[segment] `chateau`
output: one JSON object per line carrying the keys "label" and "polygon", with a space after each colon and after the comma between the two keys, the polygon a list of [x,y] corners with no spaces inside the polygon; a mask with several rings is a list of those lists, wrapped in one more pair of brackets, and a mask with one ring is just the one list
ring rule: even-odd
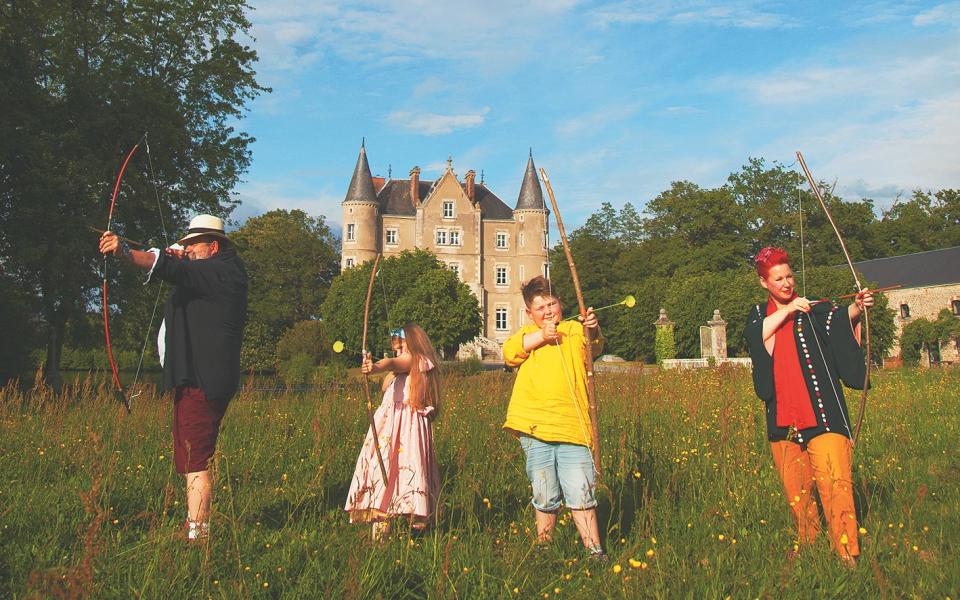
{"label": "chateau", "polygon": [[483,331],[473,350],[499,354],[499,348],[512,331],[526,322],[525,306],[520,293],[521,284],[535,276],[548,273],[549,212],[546,207],[531,152],[516,203],[513,210],[481,181],[477,183],[475,170],[468,170],[460,182],[449,159],[445,170],[435,181],[421,180],[419,167],[412,168],[407,179],[372,177],[363,144],[343,203],[342,269],[347,269],[373,258],[378,252],[387,257],[415,248],[428,249],[450,267],[478,298],[483,319]]}

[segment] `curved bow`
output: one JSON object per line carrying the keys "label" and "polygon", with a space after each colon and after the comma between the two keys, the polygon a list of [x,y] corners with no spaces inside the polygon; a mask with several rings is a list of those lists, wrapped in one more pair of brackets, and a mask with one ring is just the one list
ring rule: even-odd
{"label": "curved bow", "polygon": [[[105,254],[102,272],[102,309],[107,356],[111,370],[115,395],[124,405],[129,415],[131,409],[130,402],[120,381],[118,367],[113,355],[109,324],[108,284],[107,267],[107,257]],[[128,152],[123,162],[115,182],[108,215],[106,230],[112,231],[112,219],[124,173],[132,157],[139,147],[139,140]]]}
{"label": "curved bow", "polygon": [[[600,474],[600,452],[599,445],[598,412],[595,395],[595,389],[592,350],[593,333],[590,329],[584,328],[584,332],[587,342],[587,346],[584,356],[589,415],[591,426],[591,440],[595,473]],[[583,297],[576,266],[569,245],[562,220],[549,179],[545,170],[541,167],[540,174],[547,190],[558,228],[577,298],[581,317],[586,318],[587,312]]]}
{"label": "curved bow", "polygon": [[[388,477],[381,453],[379,438],[377,431],[373,414],[371,392],[370,394],[368,374],[363,372],[363,384],[366,400],[366,406],[369,425],[372,436],[374,448],[384,484],[386,487],[388,481]],[[369,312],[373,289],[379,261],[381,257],[380,253],[377,253],[374,260],[368,285],[365,303],[361,349],[365,356],[367,354],[366,345],[368,329],[368,324]]]}
{"label": "curved bow", "polygon": [[[801,152],[797,151],[796,156],[810,186],[823,210],[835,233],[854,279],[858,296],[866,291],[862,286],[850,255],[846,247],[845,242],[831,214],[813,177],[806,164]],[[853,434],[853,445],[857,444],[858,439],[865,413],[865,409],[870,381],[870,336],[869,311],[865,305],[862,309],[862,317],[864,333],[865,365],[865,372],[858,418]]]}

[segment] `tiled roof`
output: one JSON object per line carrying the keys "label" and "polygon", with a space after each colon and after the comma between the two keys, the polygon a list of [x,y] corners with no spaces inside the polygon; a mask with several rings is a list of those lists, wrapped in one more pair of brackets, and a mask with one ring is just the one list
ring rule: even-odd
{"label": "tiled roof", "polygon": [[[404,180],[392,180],[386,183],[378,195],[378,199],[381,214],[393,215],[416,216],[416,211],[410,193],[410,179]],[[476,201],[480,204],[481,212],[484,218],[499,219],[512,219],[513,211],[499,198],[483,184],[475,184]],[[434,182],[429,180],[419,180],[419,193],[421,202],[427,196]],[[460,185],[465,191],[465,183]]]}
{"label": "tiled roof", "polygon": [[361,147],[357,162],[344,202],[376,202],[377,196],[366,155],[365,149],[362,145]]}
{"label": "tiled roof", "polygon": [[513,210],[483,184],[475,184],[475,191],[476,199],[479,204],[481,209],[481,213],[484,218],[508,220],[513,218]]}
{"label": "tiled roof", "polygon": [[[391,180],[385,184],[378,194],[378,199],[381,214],[416,216],[416,209],[411,199],[410,188],[410,179],[405,180]],[[420,180],[418,186],[419,200],[423,200],[429,191],[432,182]]]}
{"label": "tiled roof", "polygon": [[864,275],[866,279],[880,287],[899,284],[907,288],[960,283],[960,246],[899,256],[876,259],[854,263],[855,268]]}
{"label": "tiled roof", "polygon": [[534,164],[531,150],[526,168],[521,188],[519,194],[516,209],[536,209],[541,210],[545,208],[543,195],[539,179]]}

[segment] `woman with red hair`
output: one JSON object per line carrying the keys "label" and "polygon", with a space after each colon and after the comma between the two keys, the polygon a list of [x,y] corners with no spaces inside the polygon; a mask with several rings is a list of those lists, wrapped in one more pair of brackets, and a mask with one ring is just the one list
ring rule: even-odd
{"label": "woman with red hair", "polygon": [[817,302],[798,295],[787,253],[782,248],[766,247],[757,254],[755,262],[760,284],[768,293],[767,302],[752,306],[744,333],[753,363],[753,380],[756,393],[766,404],[767,433],[775,464],[797,524],[799,544],[812,543],[820,530],[820,518],[812,493],[815,484],[827,523],[832,544],[839,555],[852,566],[859,554],[858,533],[852,486],[852,436],[850,420],[841,382],[854,389],[862,389],[865,365],[860,345],[860,317],[865,307],[873,306],[874,300],[868,292],[845,308],[827,301]]}

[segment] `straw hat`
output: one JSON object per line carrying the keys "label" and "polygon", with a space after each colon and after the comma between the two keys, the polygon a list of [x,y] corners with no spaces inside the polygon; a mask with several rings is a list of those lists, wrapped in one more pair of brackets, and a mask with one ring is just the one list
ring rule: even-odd
{"label": "straw hat", "polygon": [[202,236],[212,236],[229,241],[224,232],[224,221],[220,218],[210,215],[204,215],[195,216],[190,223],[187,234],[176,243],[183,245],[189,240]]}

